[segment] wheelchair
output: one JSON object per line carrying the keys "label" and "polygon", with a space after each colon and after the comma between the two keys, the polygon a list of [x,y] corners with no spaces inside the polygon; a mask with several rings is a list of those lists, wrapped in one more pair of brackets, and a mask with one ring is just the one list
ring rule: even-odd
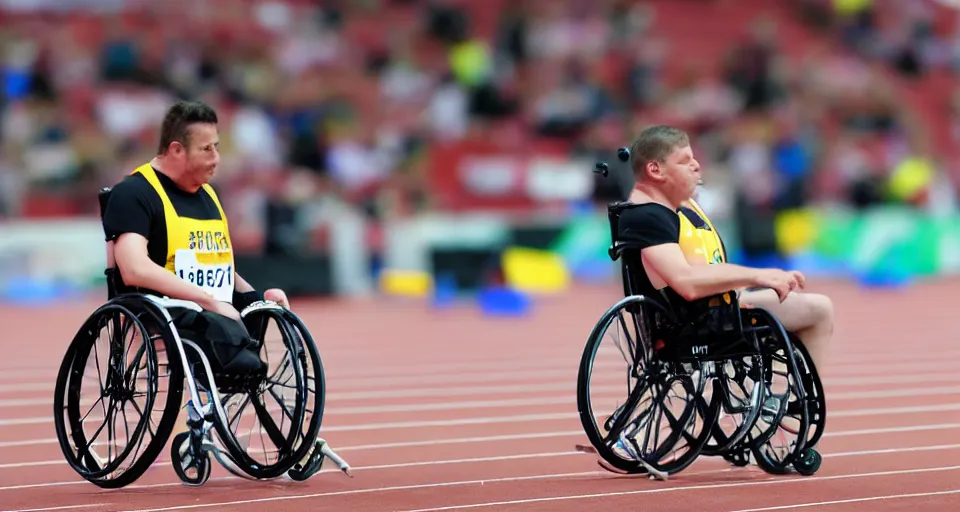
{"label": "wheelchair", "polygon": [[[183,485],[201,486],[211,477],[211,456],[233,475],[252,480],[274,479],[285,475],[295,481],[304,481],[318,473],[327,457],[350,477],[350,466],[319,436],[325,401],[324,371],[318,348],[303,322],[292,312],[271,301],[261,301],[244,308],[240,315],[268,367],[266,372],[229,372],[215,369],[201,342],[181,337],[174,324],[171,312],[202,309],[195,303],[134,291],[123,285],[113,257],[113,241],[107,241],[107,300],[86,319],[66,350],[57,377],[54,401],[54,423],[60,447],[70,467],[86,480],[104,489],[122,488],[138,480],[158,458],[172,435],[182,404],[185,383],[188,393],[186,431],[174,436],[170,448],[170,462]],[[101,217],[109,199],[109,187],[99,193]],[[85,428],[86,419],[100,425]],[[278,358],[267,349],[283,351]],[[279,341],[267,334],[279,331]],[[92,396],[80,398],[84,390]],[[271,398],[277,405],[266,405]],[[259,429],[260,440],[253,439]]]}
{"label": "wheelchair", "polygon": [[[701,455],[719,456],[737,467],[746,466],[752,457],[760,468],[771,474],[787,474],[793,470],[802,475],[816,474],[823,457],[815,450],[826,423],[826,404],[822,382],[806,349],[797,337],[787,332],[774,315],[761,308],[741,307],[735,291],[690,302],[668,289],[655,298],[636,294],[631,263],[639,258],[621,258],[624,297],[605,312],[590,333],[580,361],[577,393],[578,413],[590,445],[577,445],[579,451],[597,455],[602,468],[623,474],[644,474],[662,480],[685,469]],[[631,203],[619,202],[608,205],[612,244],[608,253],[613,262],[636,248],[618,238],[619,216]],[[623,386],[610,384],[594,370],[613,368],[623,371],[626,377],[626,399],[622,399]],[[600,347],[609,331],[622,332],[612,348]]]}

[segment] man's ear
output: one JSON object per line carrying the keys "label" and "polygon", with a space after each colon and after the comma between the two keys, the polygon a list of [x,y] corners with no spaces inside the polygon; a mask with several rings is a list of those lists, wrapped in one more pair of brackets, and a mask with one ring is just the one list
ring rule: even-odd
{"label": "man's ear", "polygon": [[663,170],[659,162],[655,161],[648,161],[644,166],[644,177],[649,178],[655,180],[659,180],[663,179]]}

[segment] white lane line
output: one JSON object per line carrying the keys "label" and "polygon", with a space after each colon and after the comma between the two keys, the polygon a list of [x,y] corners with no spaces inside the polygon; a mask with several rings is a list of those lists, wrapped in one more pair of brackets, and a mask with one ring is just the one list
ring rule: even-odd
{"label": "white lane line", "polygon": [[[582,431],[570,431],[478,437],[443,439],[374,445],[366,445],[379,448],[394,447],[408,447],[441,444],[448,444],[482,442],[500,440],[529,439],[544,437],[557,437],[583,435]],[[829,432],[824,433],[824,437],[877,434],[960,428],[960,424],[956,423],[908,426]],[[45,438],[16,441],[0,442],[0,448],[14,448],[24,446],[47,444],[55,444],[59,442],[56,438]],[[341,426],[339,430],[367,430],[379,428],[383,424],[365,425]],[[58,461],[42,461],[38,463],[25,462],[19,464],[49,465],[56,464]],[[843,416],[845,411],[830,412],[831,416],[836,415]],[[342,447],[337,450],[356,450],[361,448]],[[523,416],[519,421],[532,421],[529,416]],[[13,464],[0,465],[0,469],[6,467],[15,467]],[[556,415],[561,419],[574,416],[568,415]],[[860,415],[858,410],[851,410],[852,415]],[[880,414],[889,414],[889,410],[880,410]],[[495,420],[504,420],[504,418],[487,418]],[[551,415],[549,419],[559,419]],[[475,418],[480,421],[486,418]]]}
{"label": "white lane line", "polygon": [[[773,479],[758,481],[678,486],[630,491],[561,496],[495,502],[468,504],[455,506],[412,510],[406,512],[428,512],[459,509],[489,507],[540,502],[547,502],[608,497],[613,496],[655,494],[699,490],[748,487],[771,485],[788,485],[809,482],[844,479],[867,478],[960,470],[960,466],[939,467],[866,473],[859,473],[819,477],[815,476],[801,479]],[[367,493],[417,489],[453,485],[451,484],[422,484],[417,486],[401,486],[297,495],[293,495],[213,503],[183,505],[159,508],[130,510],[123,512],[164,512],[168,511],[230,506],[258,503],[267,503],[294,500]]]}
{"label": "white lane line", "polygon": [[[458,373],[449,375],[430,373],[419,375],[392,377],[339,377],[327,376],[328,385],[334,393],[338,389],[362,393],[379,393],[381,388],[395,389],[404,386],[415,386],[430,394],[438,385],[447,388],[454,384],[489,383],[501,385],[507,382],[516,382],[518,387],[548,379],[562,379],[568,389],[576,389],[576,367],[572,371],[568,369],[540,369],[494,372]],[[887,383],[956,382],[960,379],[956,372],[935,372],[930,369],[908,373],[897,365],[888,368],[867,367],[873,373],[861,375],[844,374],[844,376],[824,379],[824,386],[839,385],[861,386]],[[54,389],[54,380],[0,384],[0,393],[8,393],[30,391],[44,391],[52,393]],[[435,387],[422,387],[432,383]],[[882,373],[886,370],[897,374]],[[944,365],[953,368],[955,364]]]}
{"label": "white lane line", "polygon": [[[456,426],[501,423],[536,421],[549,421],[569,419],[577,419],[577,415],[569,413],[545,413],[538,414],[464,418],[448,420],[432,420],[397,422],[378,423],[358,425],[338,425],[327,427],[323,427],[322,432],[356,431],[382,429],[413,428],[440,426]],[[939,412],[960,410],[960,403],[946,403],[929,405],[833,411],[828,412],[829,418],[881,415],[910,414],[928,412]],[[49,424],[51,419],[46,417],[0,420],[0,427],[33,424]],[[91,417],[91,421],[98,419]]]}
{"label": "white lane line", "polygon": [[101,507],[111,505],[113,503],[95,503],[91,504],[63,506],[41,508],[22,509],[16,510],[0,511],[1,512],[43,512],[86,508]]}
{"label": "white lane line", "polygon": [[[542,404],[548,405],[575,402],[575,386],[565,385],[521,386],[492,386],[488,388],[472,388],[484,391],[480,393],[456,393],[461,395],[480,394],[500,395],[505,393],[520,394],[570,389],[571,393],[558,396],[543,396],[520,398],[502,398],[490,400],[456,401],[408,404],[328,407],[330,403],[350,400],[356,398],[344,398],[341,394],[331,393],[327,395],[327,414],[341,415],[348,414],[365,414],[383,412],[404,412],[477,408],[522,406]],[[830,401],[887,398],[936,396],[960,394],[960,386],[935,386],[857,391],[827,391],[827,396]],[[52,397],[39,398],[0,399],[0,407],[39,406],[49,407],[52,403]],[[598,399],[600,393],[611,393],[606,398],[622,398],[624,385],[591,385],[591,391],[596,392]],[[365,392],[363,398],[370,399],[400,398],[389,391],[382,392]],[[80,406],[91,405],[96,401],[91,397],[80,401]],[[360,393],[347,393],[344,395],[360,395]],[[446,396],[457,396],[453,393]]]}
{"label": "white lane line", "polygon": [[[380,364],[372,368],[365,364],[360,371],[354,370],[351,376],[361,377],[388,374],[399,376],[407,376],[422,373],[437,373],[445,370],[452,374],[465,370],[486,369],[518,369],[549,366],[564,367],[578,363],[581,354],[578,352],[566,357],[545,357],[541,354],[533,352],[513,352],[502,356],[486,357],[482,354],[471,356],[469,362],[462,359],[419,362],[411,365],[403,364]],[[935,357],[924,354],[916,354],[912,357],[892,351],[886,352],[843,353],[835,356],[826,369],[831,372],[841,368],[859,368],[882,365],[921,364],[932,364],[943,363],[944,359],[960,357],[960,350],[937,350]],[[56,364],[36,362],[0,368],[0,381],[21,376],[35,376],[39,373],[56,374],[59,368],[60,357],[56,357]],[[338,366],[370,361],[363,357],[350,357],[356,355],[356,350],[352,349],[339,352],[343,357],[327,357],[336,352],[325,348],[321,354],[325,361],[335,361]],[[623,357],[611,346],[603,346],[600,351]]]}
{"label": "white lane line", "polygon": [[896,499],[904,499],[922,497],[938,496],[956,494],[960,494],[960,489],[953,489],[955,490],[938,491],[918,493],[887,495],[829,501],[807,503],[779,506],[737,510],[731,512],[759,512],[794,509],[833,505],[874,501],[880,501]]}
{"label": "white lane line", "polygon": [[[438,466],[456,464],[472,464],[513,460],[523,460],[575,456],[583,456],[583,452],[575,451],[565,451],[561,452],[544,452],[496,456],[409,462],[364,466],[353,466],[352,471],[364,471],[407,468],[429,466]],[[948,451],[960,449],[960,444],[946,445],[920,446],[853,451],[823,454],[823,458],[851,457],[897,453],[918,453],[932,451]],[[84,480],[65,482],[48,482],[0,487],[0,491],[45,487],[86,484]],[[167,459],[159,459],[151,466],[155,467],[168,463]],[[334,468],[330,468],[320,471],[324,473],[339,472]],[[65,461],[49,461],[55,465],[66,465]],[[225,478],[234,479],[238,478],[232,476]],[[176,482],[168,485],[180,484]]]}
{"label": "white lane line", "polygon": [[[504,400],[483,400],[460,402],[449,402],[387,406],[350,407],[326,410],[324,415],[372,414],[382,412],[406,412],[462,410],[503,407],[521,407],[543,405],[556,405],[574,403],[576,397],[564,396],[556,397],[541,397]],[[908,414],[912,412],[932,412],[960,410],[960,403],[874,409],[865,409],[857,411],[828,411],[829,417],[838,417],[874,414],[881,410],[883,414]],[[48,424],[52,422],[52,416],[0,419],[0,427],[36,424]],[[956,392],[924,394],[920,393],[905,396],[938,396],[960,394],[960,389]],[[882,395],[883,391],[868,392],[871,399]],[[848,394],[845,399],[858,399],[859,395]],[[100,421],[102,417],[90,416],[88,421]],[[892,396],[900,396],[898,390],[891,390]],[[327,431],[336,431],[339,427],[329,427]]]}
{"label": "white lane line", "polygon": [[[499,435],[489,436],[480,436],[385,443],[338,447],[336,451],[341,452],[429,446],[451,444],[465,444],[562,437],[576,437],[585,435],[582,430],[561,431]],[[838,431],[828,431],[824,433],[823,438],[873,435],[899,433],[960,429],[960,423],[944,423],[942,424],[914,425]],[[0,448],[5,448],[58,443],[56,438],[4,442],[0,442]],[[46,461],[51,465],[57,461]]]}
{"label": "white lane line", "polygon": [[[941,467],[868,473],[861,473],[788,480],[766,480],[751,482],[728,483],[682,486],[654,489],[559,496],[471,504],[410,510],[404,512],[437,512],[458,509],[482,508],[499,506],[599,498],[663,493],[698,490],[731,488],[761,486],[782,484],[786,485],[817,481],[859,478],[868,478],[909,474],[918,474],[930,472],[959,470],[960,466]],[[131,511],[128,512],[158,512],[170,510],[178,510],[190,508],[202,508],[202,505],[188,505],[184,506],[147,510]]]}
{"label": "white lane line", "polygon": [[[575,404],[576,396],[572,393],[558,396],[541,396],[517,398],[503,398],[488,400],[452,401],[406,404],[327,407],[324,413],[332,416],[374,414],[380,413],[441,411],[510,407],[523,407],[545,405]],[[882,390],[839,392],[827,395],[831,403],[843,400],[857,400],[885,398],[921,397],[960,395],[960,386],[905,388]],[[596,400],[608,399],[613,400],[622,398],[623,385],[599,385],[590,387]],[[0,400],[0,407],[19,405],[38,405],[49,406],[50,399],[14,399],[12,400]],[[85,406],[93,405],[94,400],[81,400],[80,405]],[[45,420],[52,422],[52,416]],[[1,424],[8,419],[0,419]],[[8,418],[14,420],[18,418]]]}

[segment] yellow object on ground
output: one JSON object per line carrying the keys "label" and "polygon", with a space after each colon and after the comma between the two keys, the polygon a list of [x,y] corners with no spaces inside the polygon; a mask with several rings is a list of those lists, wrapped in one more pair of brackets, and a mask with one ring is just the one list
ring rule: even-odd
{"label": "yellow object on ground", "polygon": [[509,248],[502,254],[502,265],[506,285],[519,291],[531,293],[556,293],[567,289],[570,283],[570,273],[564,261],[560,255],[547,251],[525,248]]}
{"label": "yellow object on ground", "polygon": [[432,278],[427,272],[406,270],[386,269],[381,274],[379,283],[381,291],[389,295],[412,297],[424,297],[428,295],[432,289],[433,285]]}

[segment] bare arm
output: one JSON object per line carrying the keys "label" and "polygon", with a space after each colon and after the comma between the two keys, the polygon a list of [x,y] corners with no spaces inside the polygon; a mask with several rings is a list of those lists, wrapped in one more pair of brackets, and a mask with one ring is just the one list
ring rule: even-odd
{"label": "bare arm", "polygon": [[149,258],[147,247],[147,239],[136,233],[125,233],[116,240],[114,247],[114,257],[122,278],[126,285],[153,290],[172,298],[191,301],[196,303],[205,309],[217,311],[218,307],[214,298],[205,292],[198,286],[181,279],[157,264]]}
{"label": "bare arm", "polygon": [[235,270],[234,274],[235,284],[235,289],[237,293],[246,293],[255,291],[255,288],[251,285],[242,277]]}
{"label": "bare arm", "polygon": [[707,265],[689,265],[678,243],[657,245],[641,250],[644,266],[655,272],[673,289],[686,300],[691,301],[744,287],[761,285],[763,271],[726,263]]}

